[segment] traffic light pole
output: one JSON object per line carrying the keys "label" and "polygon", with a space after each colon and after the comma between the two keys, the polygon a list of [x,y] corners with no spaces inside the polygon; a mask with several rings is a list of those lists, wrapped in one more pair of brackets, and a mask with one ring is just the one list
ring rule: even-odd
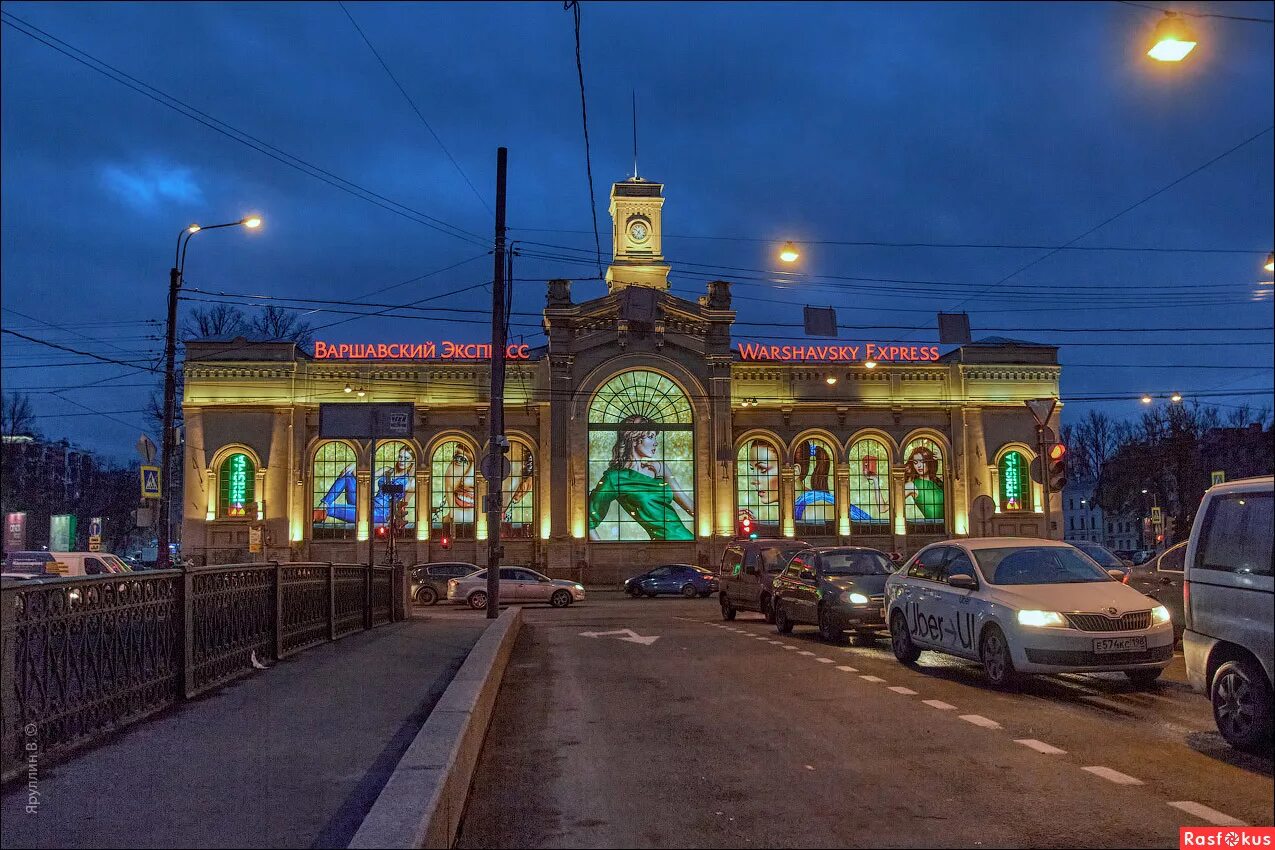
{"label": "traffic light pole", "polygon": [[1045,529],[1045,539],[1052,539],[1051,508],[1051,491],[1049,461],[1048,452],[1044,437],[1044,425],[1037,423],[1037,439],[1040,475],[1042,488]]}
{"label": "traffic light pole", "polygon": [[488,546],[486,617],[492,620],[499,615],[500,563],[502,558],[501,539],[503,468],[505,358],[506,348],[505,286],[510,283],[505,280],[506,195],[507,149],[499,146],[497,153],[494,264],[492,295],[492,325],[489,433],[486,474],[488,483],[485,508],[487,516]]}

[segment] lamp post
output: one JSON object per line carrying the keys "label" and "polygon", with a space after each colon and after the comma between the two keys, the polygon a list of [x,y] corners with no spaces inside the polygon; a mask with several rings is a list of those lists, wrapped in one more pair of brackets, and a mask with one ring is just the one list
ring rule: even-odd
{"label": "lamp post", "polygon": [[237,221],[209,226],[192,224],[178,233],[174,263],[170,271],[167,312],[165,360],[165,380],[160,485],[162,489],[159,508],[157,567],[164,570],[172,565],[169,550],[171,509],[170,473],[174,446],[175,392],[175,342],[178,293],[182,282],[186,252],[190,241],[194,235],[208,230],[240,226],[251,229],[259,228],[263,220],[257,216],[250,216]]}

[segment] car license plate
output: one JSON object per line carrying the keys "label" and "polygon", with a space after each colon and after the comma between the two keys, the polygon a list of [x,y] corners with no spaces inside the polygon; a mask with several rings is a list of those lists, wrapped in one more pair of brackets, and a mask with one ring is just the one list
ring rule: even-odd
{"label": "car license plate", "polygon": [[1094,646],[1093,650],[1095,654],[1102,654],[1132,652],[1146,652],[1146,636],[1130,636],[1132,637],[1094,639]]}

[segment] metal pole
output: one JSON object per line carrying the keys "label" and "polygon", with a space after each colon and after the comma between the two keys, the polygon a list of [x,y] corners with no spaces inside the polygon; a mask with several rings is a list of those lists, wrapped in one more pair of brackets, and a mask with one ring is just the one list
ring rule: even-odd
{"label": "metal pole", "polygon": [[171,502],[169,486],[169,477],[174,446],[175,392],[175,343],[178,293],[181,283],[181,272],[174,266],[170,271],[167,313],[165,361],[165,377],[160,487],[161,493],[159,509],[157,567],[162,570],[172,565],[169,554],[169,525],[171,513]]}
{"label": "metal pole", "polygon": [[1044,537],[1052,540],[1051,517],[1051,495],[1049,464],[1049,460],[1044,439],[1044,428],[1043,424],[1037,424],[1037,431],[1038,447],[1043,499],[1045,531]]}
{"label": "metal pole", "polygon": [[488,457],[494,459],[489,462],[486,512],[488,533],[487,597],[486,617],[493,620],[499,613],[499,568],[502,557],[501,540],[503,465],[498,458],[503,458],[500,445],[504,429],[504,390],[506,345],[505,322],[505,286],[506,190],[507,148],[499,147],[497,151],[497,164],[492,329],[491,373]]}

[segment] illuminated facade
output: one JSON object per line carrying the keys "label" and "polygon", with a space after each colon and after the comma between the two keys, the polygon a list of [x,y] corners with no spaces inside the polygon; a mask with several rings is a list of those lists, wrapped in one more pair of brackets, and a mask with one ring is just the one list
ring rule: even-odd
{"label": "illuminated facade", "polygon": [[[934,345],[797,341],[785,346],[733,343],[730,283],[713,281],[696,303],[669,294],[661,249],[662,185],[633,179],[614,185],[611,208],[617,247],[604,297],[575,302],[569,280],[548,281],[544,314],[547,345],[509,351],[505,413],[511,465],[502,487],[504,560],[595,583],[611,583],[645,565],[669,562],[714,563],[745,521],[757,534],[798,537],[820,544],[852,543],[905,553],[951,535],[1046,535],[1042,489],[1028,472],[1035,455],[1035,424],[1023,400],[1059,394],[1056,347],[993,338],[941,354]],[[357,345],[324,340],[311,355],[288,343],[235,342],[189,342],[185,374],[186,470],[185,503],[184,554],[211,563],[246,559],[249,526],[265,526],[265,558],[380,562],[391,534],[404,563],[462,559],[485,564],[488,528],[481,508],[488,484],[478,470],[488,431],[488,347],[444,341],[397,340]],[[317,435],[320,403],[412,402],[412,436],[383,440],[323,440]],[[1062,537],[1061,499],[1054,493],[1051,537]],[[367,389],[362,399],[345,393],[348,384]]]}

